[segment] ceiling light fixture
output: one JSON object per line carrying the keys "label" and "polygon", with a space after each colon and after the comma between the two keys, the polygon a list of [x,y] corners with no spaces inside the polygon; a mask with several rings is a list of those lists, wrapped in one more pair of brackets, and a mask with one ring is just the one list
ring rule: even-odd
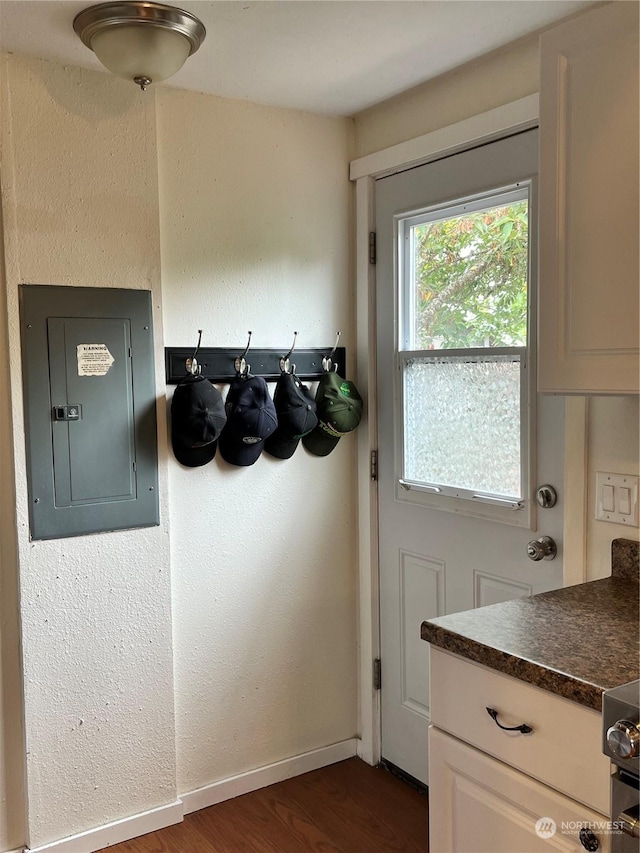
{"label": "ceiling light fixture", "polygon": [[117,76],[133,81],[145,91],[149,84],[166,80],[181,68],[189,55],[194,54],[205,38],[206,31],[200,20],[190,13],[177,8],[153,2],[135,2],[104,3],[85,9],[76,16],[73,23],[74,30],[85,45],[91,49],[106,68]]}

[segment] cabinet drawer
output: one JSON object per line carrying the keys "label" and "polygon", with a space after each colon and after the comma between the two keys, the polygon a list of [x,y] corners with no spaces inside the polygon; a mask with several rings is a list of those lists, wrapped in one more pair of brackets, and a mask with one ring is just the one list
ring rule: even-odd
{"label": "cabinet drawer", "polygon": [[[435,648],[431,646],[431,722],[443,730],[604,814],[609,814],[610,763],[601,750],[601,717],[599,713],[508,676]],[[486,711],[487,706],[498,711],[498,721],[505,726],[515,726],[525,723],[532,728],[532,733],[508,732],[501,729]]]}

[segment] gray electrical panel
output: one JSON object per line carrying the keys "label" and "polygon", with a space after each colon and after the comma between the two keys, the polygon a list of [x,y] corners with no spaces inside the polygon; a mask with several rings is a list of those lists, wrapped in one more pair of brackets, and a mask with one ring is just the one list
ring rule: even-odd
{"label": "gray electrical panel", "polygon": [[23,375],[31,539],[50,539],[159,524],[157,465],[156,409],[151,302],[150,291],[30,285],[20,287]]}

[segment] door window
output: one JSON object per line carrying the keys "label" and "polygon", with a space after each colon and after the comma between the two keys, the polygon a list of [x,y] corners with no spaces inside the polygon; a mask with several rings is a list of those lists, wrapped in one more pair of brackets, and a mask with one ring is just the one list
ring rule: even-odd
{"label": "door window", "polygon": [[400,485],[413,501],[427,494],[431,505],[456,510],[475,514],[477,505],[494,506],[499,514],[524,510],[528,491],[529,430],[528,333],[531,246],[530,221],[531,184],[526,182],[473,198],[457,200],[397,219],[398,248],[399,368],[402,374],[400,415],[402,440]]}

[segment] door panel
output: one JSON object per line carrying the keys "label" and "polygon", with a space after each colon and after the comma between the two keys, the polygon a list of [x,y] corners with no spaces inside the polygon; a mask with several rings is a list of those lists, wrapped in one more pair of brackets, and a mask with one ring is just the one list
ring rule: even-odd
{"label": "door panel", "polygon": [[[532,244],[529,254],[529,350],[525,353],[523,373],[531,389],[535,388],[535,278],[537,131],[533,130],[376,181],[377,283],[377,329],[380,599],[382,678],[382,757],[419,780],[427,783],[428,667],[428,644],[419,639],[422,620],[554,588],[562,585],[562,494],[553,510],[537,508],[534,493],[537,486],[549,482],[559,490],[563,469],[564,399],[538,396],[531,390],[524,407],[533,413],[529,423],[528,485],[519,509],[513,512],[505,501],[464,501],[408,491],[403,483],[402,391],[401,314],[404,309],[398,286],[403,251],[399,222],[433,207],[527,182],[530,189],[529,233]],[[533,563],[526,556],[527,542],[543,534],[553,537],[560,548],[556,560]]]}
{"label": "door panel", "polygon": [[432,618],[445,614],[444,564],[440,561],[401,550],[399,551],[400,567],[400,590],[401,674],[402,704],[407,709],[429,720],[428,668],[425,679],[424,664],[424,643],[415,629],[416,624],[420,624],[426,618]]}

